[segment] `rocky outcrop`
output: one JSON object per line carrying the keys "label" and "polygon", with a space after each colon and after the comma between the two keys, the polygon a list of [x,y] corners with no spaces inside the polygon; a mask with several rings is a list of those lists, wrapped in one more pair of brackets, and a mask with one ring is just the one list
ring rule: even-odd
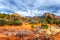
{"label": "rocky outcrop", "polygon": [[48,13],[48,12],[44,14],[43,13],[42,17],[47,17],[49,15],[54,18],[59,19],[60,19],[60,16],[58,16],[54,14]]}

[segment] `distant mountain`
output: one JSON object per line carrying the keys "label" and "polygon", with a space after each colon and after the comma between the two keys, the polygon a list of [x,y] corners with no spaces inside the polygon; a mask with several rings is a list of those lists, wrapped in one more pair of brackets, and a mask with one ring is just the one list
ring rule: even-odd
{"label": "distant mountain", "polygon": [[60,19],[60,16],[58,16],[54,14],[48,13],[43,14],[41,17],[44,18],[48,16],[49,15],[54,18],[59,19]]}

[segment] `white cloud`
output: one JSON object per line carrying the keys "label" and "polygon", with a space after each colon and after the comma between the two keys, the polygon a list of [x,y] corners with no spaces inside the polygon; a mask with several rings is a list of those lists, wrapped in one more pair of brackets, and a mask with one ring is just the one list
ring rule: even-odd
{"label": "white cloud", "polygon": [[36,9],[35,11],[33,10],[34,11],[27,10],[29,11],[19,11],[15,12],[18,13],[23,16],[35,16],[35,13],[37,13]]}
{"label": "white cloud", "polygon": [[[15,0],[0,0],[1,5],[0,3],[0,9],[5,10],[3,9],[8,9],[9,11],[13,11],[19,13],[23,16],[30,16],[41,15],[46,12],[51,12],[55,10],[56,9],[51,8],[52,9],[47,8],[53,6],[58,6],[56,7],[60,6],[60,0],[17,0],[19,1]],[[60,9],[59,12],[57,9],[56,11],[58,12],[54,14],[59,14],[60,13]],[[15,2],[13,3],[11,5],[11,2]],[[3,3],[6,5],[1,4]],[[43,9],[43,10],[41,9],[42,7]],[[24,9],[25,11],[23,11]],[[14,5],[14,3],[15,3],[15,4]],[[45,8],[46,9],[44,9],[44,8]],[[46,10],[47,9],[49,10]],[[28,11],[26,11],[26,10],[27,10]],[[4,11],[3,10],[3,12],[4,12]],[[1,2],[2,2],[2,3],[1,3]]]}
{"label": "white cloud", "polygon": [[56,5],[60,5],[60,0],[36,0],[36,5],[40,6],[38,5],[43,6],[49,6]]}
{"label": "white cloud", "polygon": [[6,7],[0,6],[0,8],[4,8]]}
{"label": "white cloud", "polygon": [[43,13],[47,12],[51,12],[48,10],[30,10],[26,11],[19,11],[15,12],[18,13],[23,16],[33,16],[31,17],[36,16],[38,15],[39,16],[43,15]]}

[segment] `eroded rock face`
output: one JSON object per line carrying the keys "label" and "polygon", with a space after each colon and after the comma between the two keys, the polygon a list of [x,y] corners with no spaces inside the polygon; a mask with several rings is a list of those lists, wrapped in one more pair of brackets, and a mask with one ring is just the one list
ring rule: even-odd
{"label": "eroded rock face", "polygon": [[57,15],[46,12],[42,17],[47,17],[49,15],[53,18],[60,19],[60,16],[57,16]]}

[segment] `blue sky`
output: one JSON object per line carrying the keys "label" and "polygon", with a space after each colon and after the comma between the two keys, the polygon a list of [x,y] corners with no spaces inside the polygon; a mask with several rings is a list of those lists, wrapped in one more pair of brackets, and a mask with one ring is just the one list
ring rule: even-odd
{"label": "blue sky", "polygon": [[57,15],[60,16],[60,0],[0,0],[0,12],[3,13],[18,13],[23,16],[33,16],[38,15],[39,16],[46,12],[49,12]]}

